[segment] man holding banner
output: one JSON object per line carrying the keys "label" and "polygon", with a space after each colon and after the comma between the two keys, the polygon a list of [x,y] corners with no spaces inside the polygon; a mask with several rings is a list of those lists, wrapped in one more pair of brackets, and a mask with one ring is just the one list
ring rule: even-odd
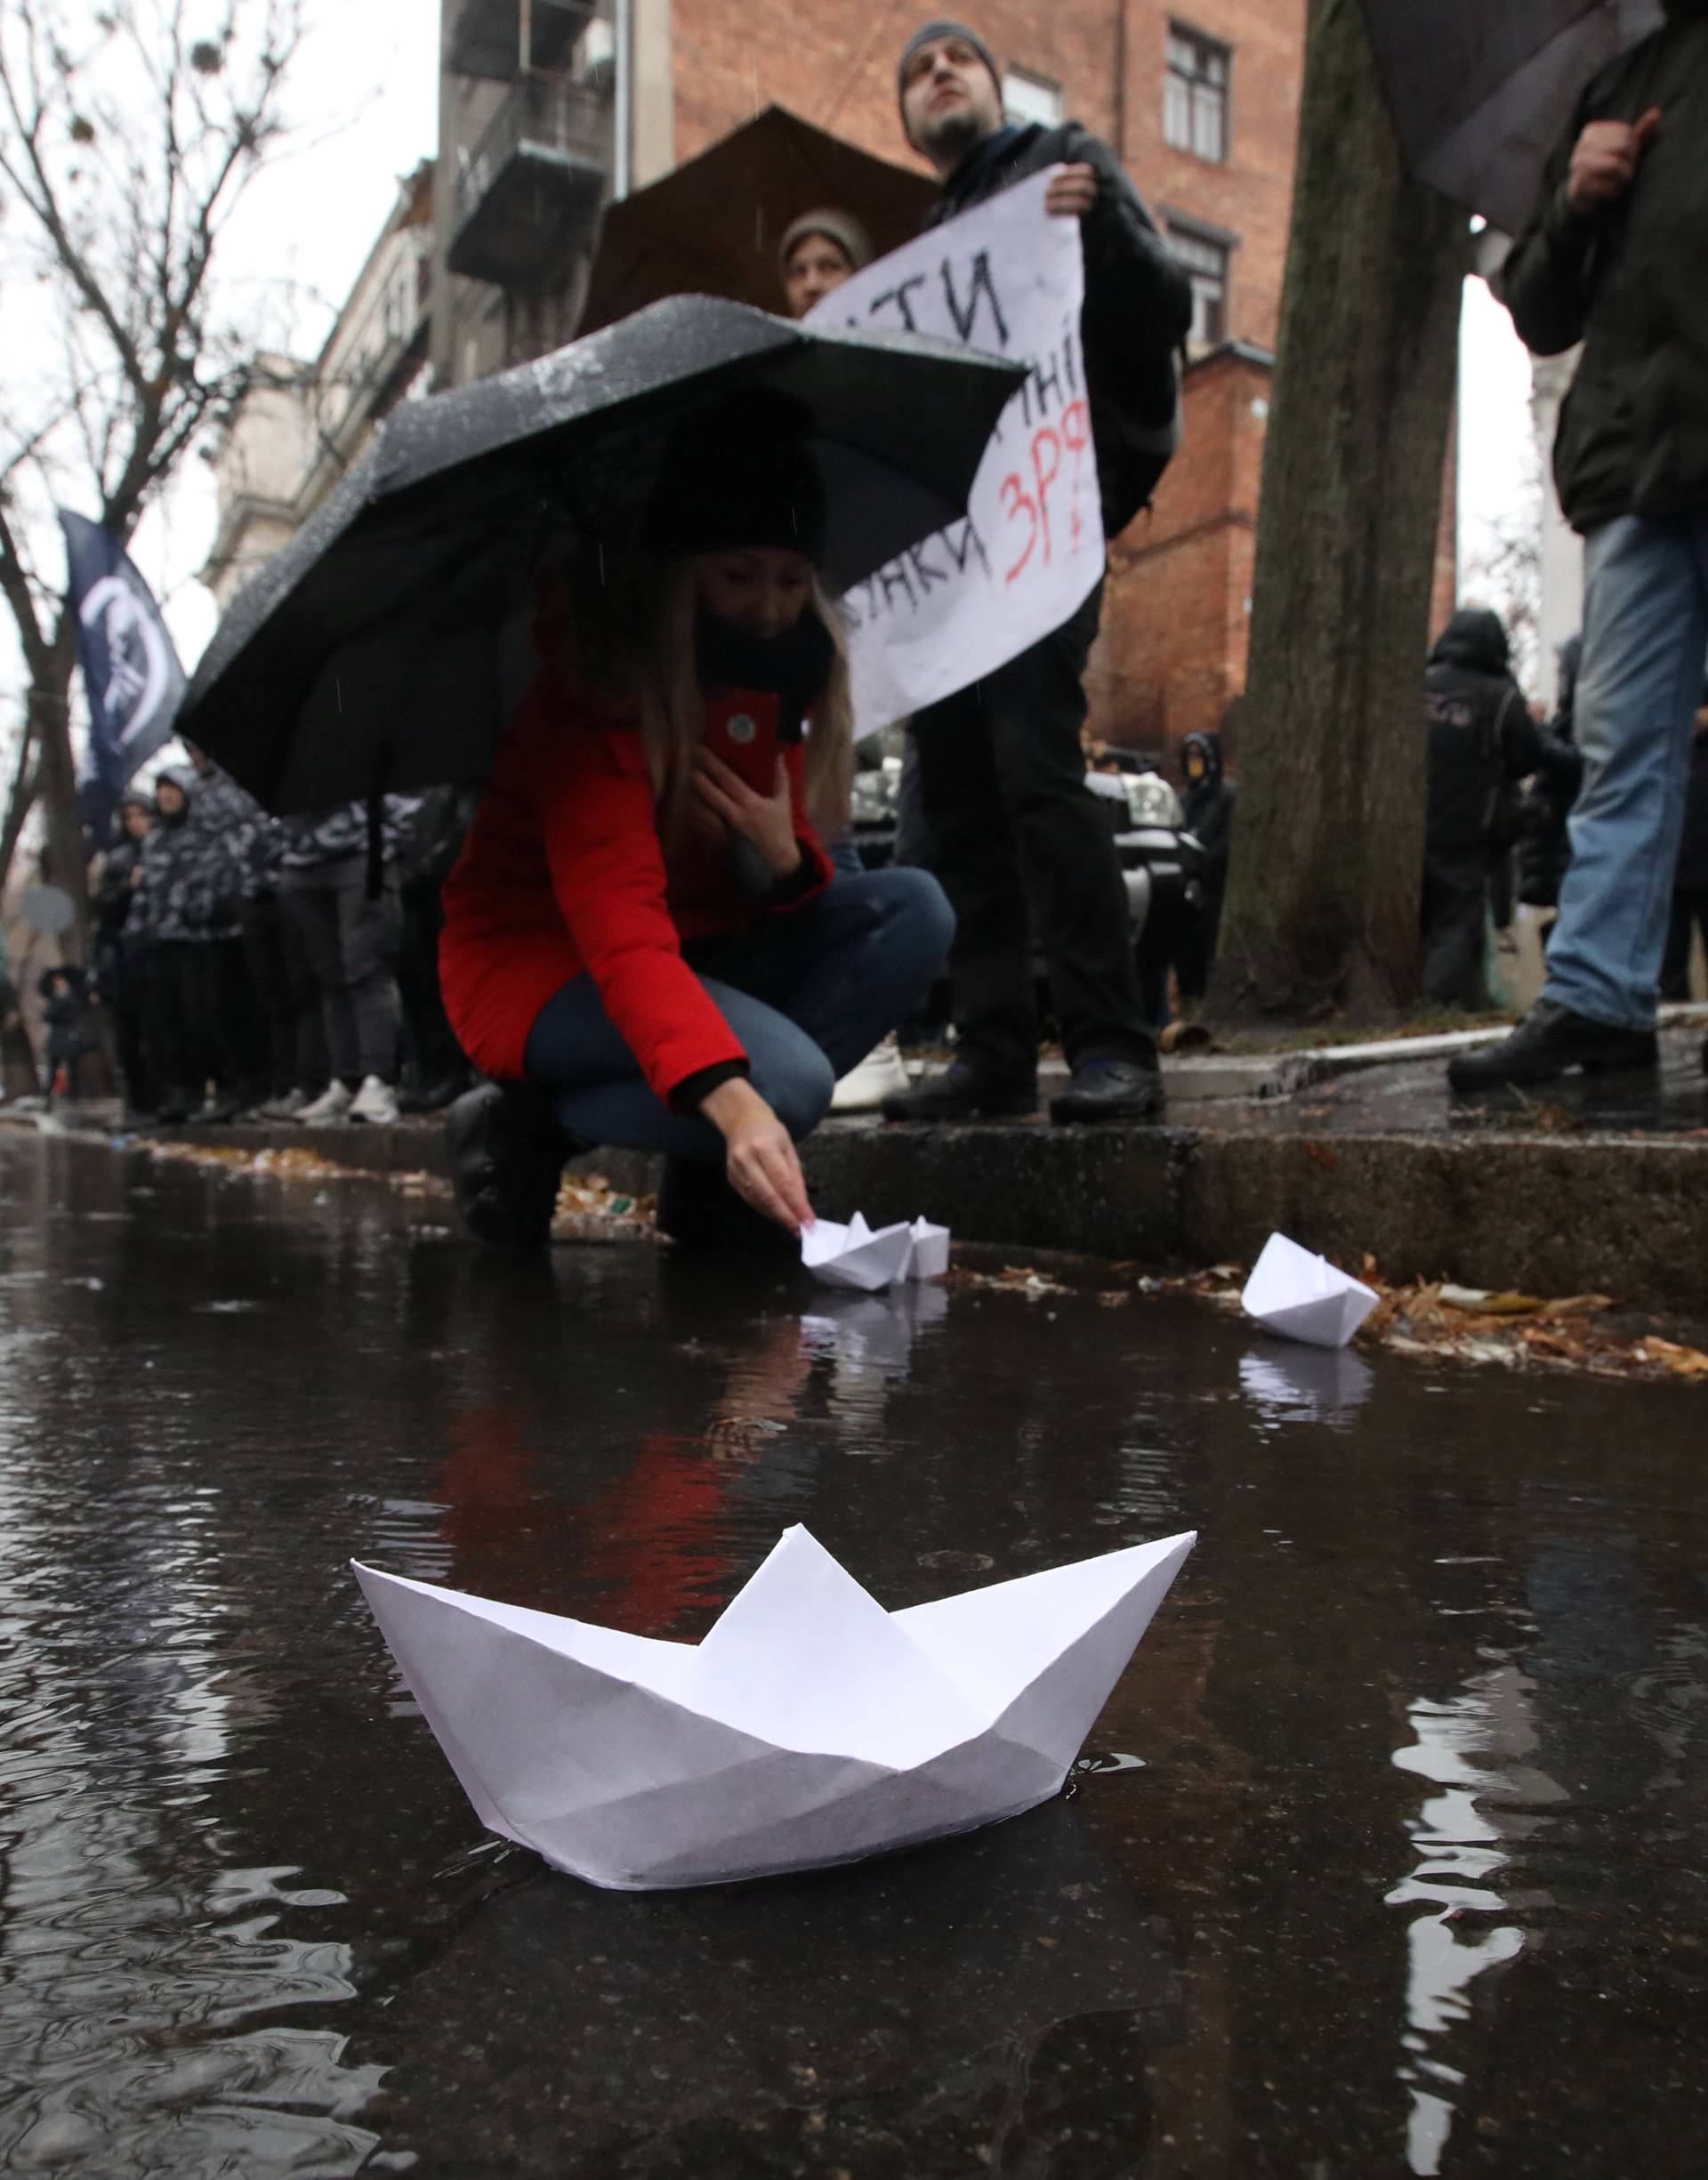
{"label": "man holding banner", "polygon": [[[1057,1122],[1152,1118],[1164,1103],[1154,1043],[1144,1021],[1116,850],[1083,779],[1084,669],[1100,620],[1106,537],[1119,533],[1146,503],[1179,439],[1177,355],[1190,319],[1190,288],[1110,149],[1079,127],[1007,125],[995,61],[979,35],[953,21],[932,21],[915,33],[900,58],[898,91],[905,132],[945,183],[930,234],[856,279],[830,300],[842,311],[939,332],[1030,359],[1034,371],[993,441],[988,497],[975,489],[969,521],[850,598],[858,702],[865,629],[874,629],[893,682],[860,716],[914,712],[925,813],[958,927],[950,961],[959,1056],[947,1074],[885,1100],[890,1118],[939,1121],[1033,1111],[1039,1034],[1032,973],[1033,912],[1073,1078],[1050,1109]],[[908,659],[931,659],[907,683]]]}

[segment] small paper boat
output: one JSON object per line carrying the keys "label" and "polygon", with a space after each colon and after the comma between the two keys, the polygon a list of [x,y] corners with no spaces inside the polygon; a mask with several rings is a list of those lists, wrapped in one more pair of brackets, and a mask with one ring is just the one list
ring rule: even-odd
{"label": "small paper boat", "polygon": [[366,1597],[413,1692],[483,1823],[564,1869],[603,1888],[644,1890],[713,1884],[841,1863],[991,1824],[1053,1796],[1196,1538],[1191,1532],[894,1612],[886,1612],[802,1527],[790,1529],[698,1646],[645,1638],[354,1566]]}
{"label": "small paper boat", "polygon": [[940,1277],[948,1270],[950,1231],[921,1218],[873,1231],[858,1211],[846,1225],[821,1218],[802,1231],[802,1263],[825,1283],[871,1293],[906,1279],[926,1280]]}
{"label": "small paper boat", "polygon": [[1242,1305],[1249,1315],[1278,1335],[1318,1347],[1342,1347],[1349,1342],[1380,1298],[1373,1289],[1278,1233],[1273,1233],[1260,1256],[1242,1295]]}

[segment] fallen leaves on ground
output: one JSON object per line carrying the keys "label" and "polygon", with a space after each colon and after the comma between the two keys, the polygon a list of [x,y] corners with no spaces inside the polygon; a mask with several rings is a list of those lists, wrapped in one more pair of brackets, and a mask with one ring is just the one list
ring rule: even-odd
{"label": "fallen leaves on ground", "polygon": [[609,1241],[657,1239],[656,1198],[618,1191],[603,1175],[567,1174],[560,1183],[552,1230],[553,1239]]}
{"label": "fallen leaves on ground", "polygon": [[[1382,1346],[1395,1352],[1486,1367],[1562,1370],[1634,1379],[1708,1382],[1708,1352],[1632,1328],[1641,1319],[1605,1294],[1589,1292],[1556,1298],[1535,1297],[1511,1290],[1484,1290],[1437,1280],[1393,1285],[1384,1281],[1373,1257],[1366,1255],[1357,1273],[1381,1299],[1358,1336],[1356,1344]],[[1180,1278],[1141,1278],[1135,1283],[1139,1293],[1184,1292],[1202,1296],[1229,1312],[1238,1312],[1245,1272],[1243,1266],[1222,1264]]]}
{"label": "fallen leaves on ground", "polygon": [[304,1147],[268,1148],[258,1151],[235,1146],[212,1146],[180,1142],[149,1142],[145,1146],[151,1158],[238,1174],[249,1173],[288,1180],[318,1182],[346,1178],[404,1178],[400,1176],[378,1176],[339,1165]]}
{"label": "fallen leaves on ground", "polygon": [[[1033,1303],[1046,1296],[1065,1295],[1073,1290],[1027,1266],[1010,1266],[995,1272],[982,1272],[963,1265],[953,1265],[943,1284],[956,1291],[977,1289],[1018,1294]],[[1098,1297],[1108,1306],[1114,1306],[1109,1295]]]}

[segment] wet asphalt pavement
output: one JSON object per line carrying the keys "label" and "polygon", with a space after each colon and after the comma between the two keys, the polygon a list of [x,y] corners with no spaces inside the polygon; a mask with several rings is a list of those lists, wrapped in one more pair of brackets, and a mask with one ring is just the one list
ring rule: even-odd
{"label": "wet asphalt pavement", "polygon": [[[1708,1506],[1701,1392],[1438,1370],[1391,1358],[1289,1350],[1184,1301],[1100,1306],[1094,1267],[1071,1296],[933,1291],[902,1307],[633,1247],[566,1248],[536,1268],[482,1262],[421,1205],[361,1184],[313,1191],[47,1138],[0,1133],[0,2164],[10,2171],[130,2176],[418,2175],[1057,2180],[1700,2176],[1708,2161]],[[655,1635],[696,1638],[789,1522],[802,1521],[891,1606],[1196,1526],[1203,1539],[1104,1715],[1070,1796],[979,1837],[845,1871],[722,1892],[602,1895],[484,1836],[365,1614],[347,1559]]]}

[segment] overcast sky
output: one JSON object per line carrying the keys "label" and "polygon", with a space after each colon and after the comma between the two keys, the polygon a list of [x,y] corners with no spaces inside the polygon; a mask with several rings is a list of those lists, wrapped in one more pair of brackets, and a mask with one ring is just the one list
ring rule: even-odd
{"label": "overcast sky", "polygon": [[[238,216],[222,263],[227,292],[246,282],[277,311],[289,293],[292,343],[304,355],[315,352],[393,202],[399,180],[433,150],[437,136],[437,0],[319,0],[318,22],[294,69],[292,107],[302,131],[298,150],[262,177]],[[1527,359],[1506,318],[1478,281],[1467,288],[1461,451],[1462,549],[1474,555],[1479,530],[1522,495],[1528,431]],[[186,665],[192,666],[213,627],[213,602],[195,578],[213,538],[213,483],[205,464],[192,460],[169,499],[143,522],[133,549],[138,563],[163,596]]]}

